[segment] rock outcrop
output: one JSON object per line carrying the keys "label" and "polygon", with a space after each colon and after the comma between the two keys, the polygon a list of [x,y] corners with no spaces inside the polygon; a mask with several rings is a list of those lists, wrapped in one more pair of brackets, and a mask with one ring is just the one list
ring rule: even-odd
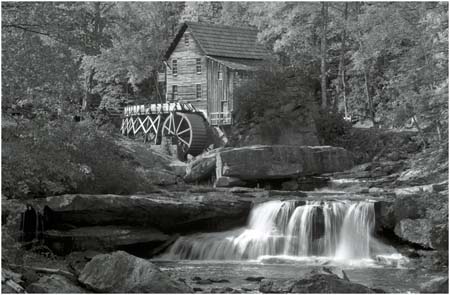
{"label": "rock outcrop", "polygon": [[407,242],[416,244],[424,248],[448,251],[448,197],[444,194],[433,192],[423,192],[419,194],[399,195],[392,202],[385,201],[381,201],[375,204],[376,214],[377,230],[387,229],[395,233],[396,236]]}
{"label": "rock outcrop", "polygon": [[68,252],[89,250],[106,251],[131,248],[135,246],[140,246],[145,247],[145,245],[150,246],[157,244],[161,244],[168,240],[169,236],[156,229],[150,228],[140,228],[128,226],[113,226],[103,226],[81,227],[67,231],[55,230],[49,230],[44,232],[44,238],[51,249],[59,254],[67,254]]}
{"label": "rock outcrop", "polygon": [[227,192],[212,192],[202,193],[177,192],[169,194],[133,195],[129,196],[121,195],[91,195],[81,194],[56,196],[43,199],[37,199],[30,202],[36,210],[44,213],[45,229],[55,229],[74,228],[90,226],[115,225],[127,225],[141,227],[151,227],[162,231],[166,233],[181,232],[188,230],[224,230],[244,224],[252,204],[250,200],[246,200]]}
{"label": "rock outcrop", "polygon": [[104,254],[94,257],[83,269],[79,277],[79,281],[84,285],[95,292],[106,293],[193,293],[193,290],[183,282],[174,279],[159,270],[155,265],[148,261],[128,254],[122,251],[118,251],[111,254]]}
{"label": "rock outcrop", "polygon": [[426,219],[403,219],[395,226],[395,234],[399,237],[406,241],[417,244],[425,248],[431,248],[431,234],[432,224],[430,220]]}
{"label": "rock outcrop", "polygon": [[228,150],[221,152],[217,155],[217,172],[218,176],[223,176],[234,177],[244,180],[285,179],[305,176],[316,175],[346,170],[351,168],[353,164],[352,156],[349,152],[342,148],[326,146],[288,146],[278,145],[276,146],[250,146]]}
{"label": "rock outcrop", "polygon": [[256,145],[237,148],[227,148],[214,150],[198,157],[188,164],[186,176],[183,178],[187,182],[195,182],[209,179],[215,176],[219,179],[222,177],[230,177],[234,180],[250,180],[248,181],[283,179],[288,179],[334,172],[343,171],[351,168],[354,164],[351,154],[343,148],[326,146],[306,146],[272,145]]}
{"label": "rock outcrop", "polygon": [[314,271],[307,274],[302,278],[298,279],[278,279],[280,280],[265,279],[261,281],[259,291],[263,293],[378,293],[375,290],[360,284],[352,282],[335,274],[322,271],[318,272]]}

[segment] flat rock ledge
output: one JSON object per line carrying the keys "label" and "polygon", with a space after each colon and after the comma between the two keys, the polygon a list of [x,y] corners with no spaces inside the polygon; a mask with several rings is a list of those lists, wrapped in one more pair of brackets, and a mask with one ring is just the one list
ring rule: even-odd
{"label": "flat rock ledge", "polygon": [[219,149],[211,151],[193,160],[187,167],[187,172],[184,180],[187,182],[194,182],[204,180],[210,178],[215,175],[216,179],[221,179],[220,185],[224,186],[222,177],[227,177],[235,182],[239,180],[244,181],[251,181],[285,179],[290,179],[307,176],[320,175],[326,173],[330,173],[343,171],[352,168],[354,165],[352,154],[343,148],[327,146],[300,146],[278,145],[256,145],[247,147]]}
{"label": "flat rock ledge", "polygon": [[82,194],[64,195],[32,200],[30,204],[39,212],[44,215],[44,227],[48,230],[52,229],[61,230],[73,228],[116,225],[144,228],[152,228],[167,233],[175,233],[200,230],[226,230],[238,226],[244,225],[253,202],[237,196],[228,192],[220,192],[192,193],[188,192],[179,192],[169,195],[155,193],[147,195],[96,195]]}

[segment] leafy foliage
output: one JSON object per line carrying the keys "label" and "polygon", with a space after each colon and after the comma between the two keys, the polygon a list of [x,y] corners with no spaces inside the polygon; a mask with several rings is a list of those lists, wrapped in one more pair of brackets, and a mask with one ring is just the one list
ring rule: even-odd
{"label": "leafy foliage", "polygon": [[89,121],[78,123],[60,119],[49,123],[43,120],[20,126],[19,130],[3,128],[2,174],[2,192],[6,197],[22,199],[67,193],[111,193],[124,194],[151,189],[151,186],[136,173],[135,168],[128,162],[122,160],[121,154],[110,135],[98,131],[93,123]]}
{"label": "leafy foliage", "polygon": [[285,128],[290,127],[297,129],[311,126],[310,120],[317,111],[315,101],[315,95],[317,86],[315,82],[307,77],[306,73],[302,71],[272,67],[257,72],[248,80],[242,83],[240,87],[235,90],[234,96],[235,110],[234,117],[237,125],[236,129],[247,129],[255,127],[256,132],[271,143],[276,143],[280,133],[280,128]]}

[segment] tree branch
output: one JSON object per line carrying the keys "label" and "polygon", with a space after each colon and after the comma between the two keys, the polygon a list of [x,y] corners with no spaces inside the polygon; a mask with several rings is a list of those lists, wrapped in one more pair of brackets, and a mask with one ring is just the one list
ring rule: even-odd
{"label": "tree branch", "polygon": [[[38,34],[43,35],[50,37],[52,37],[49,33],[43,32],[36,30],[28,28],[22,25],[14,24],[3,24],[2,27],[7,28],[14,28],[23,30],[29,32]],[[32,25],[35,26],[37,25]]]}

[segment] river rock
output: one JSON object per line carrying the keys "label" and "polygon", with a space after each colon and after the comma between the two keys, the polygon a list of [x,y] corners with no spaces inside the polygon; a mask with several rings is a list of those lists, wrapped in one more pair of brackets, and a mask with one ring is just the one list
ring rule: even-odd
{"label": "river rock", "polygon": [[169,239],[169,236],[156,229],[150,228],[137,228],[129,226],[94,226],[90,227],[82,227],[66,231],[52,230],[45,231],[44,235],[47,245],[55,252],[61,255],[66,254],[72,251],[82,251],[87,250],[108,251],[122,249],[136,245],[145,246],[160,244]]}
{"label": "river rock", "polygon": [[148,261],[131,255],[122,251],[118,251],[110,254],[104,254],[94,257],[85,267],[79,277],[79,281],[93,291],[103,293],[192,293],[193,291],[186,283],[173,279],[168,275],[160,271],[155,265]]}
{"label": "river rock", "polygon": [[65,259],[67,263],[74,273],[78,276],[81,272],[86,264],[94,257],[103,253],[101,253],[97,251],[90,250],[89,250],[81,252],[79,251],[72,252],[68,255],[65,258]]}
{"label": "river rock", "polygon": [[45,276],[41,277],[37,282],[33,283],[27,287],[26,291],[29,293],[52,293],[56,294],[67,293],[88,293],[88,292],[69,279],[61,275],[53,274],[54,275]]}
{"label": "river rock", "polygon": [[437,293],[448,294],[448,289],[449,284],[448,280],[448,276],[444,276],[446,277],[441,277],[435,278],[427,282],[422,284],[420,288],[420,293]]}
{"label": "river rock", "polygon": [[306,277],[299,279],[279,279],[275,280],[269,279],[265,279],[261,281],[259,291],[263,293],[374,293],[376,292],[372,289],[360,284],[351,282],[345,279],[341,279],[335,274],[322,272],[318,273],[314,271],[304,276]]}
{"label": "river rock", "polygon": [[266,277],[260,276],[256,276],[258,277],[248,277],[244,280],[256,282],[260,282]]}
{"label": "river rock", "polygon": [[217,230],[224,230],[245,224],[252,202],[228,192],[216,192],[203,193],[175,192],[170,196],[162,193],[156,193],[148,195],[89,195],[85,194],[63,195],[29,201],[39,212],[44,212],[45,228],[50,229],[63,229],[63,225],[69,228],[117,224],[141,227],[151,227],[167,233],[210,229]]}
{"label": "river rock", "polygon": [[210,293],[214,293],[213,294],[217,293],[221,293],[236,294],[240,293],[239,290],[231,288],[232,287],[219,287],[215,288],[211,288]]}
{"label": "river rock", "polygon": [[431,241],[431,236],[432,224],[430,220],[426,219],[402,219],[396,226],[394,231],[397,236],[409,242],[421,245],[423,247],[428,248],[432,248]]}
{"label": "river rock", "polygon": [[435,249],[447,251],[448,249],[448,238],[449,232],[448,227],[448,223],[443,223],[445,224],[438,224],[434,225],[431,231],[431,245],[433,249]]}
{"label": "river rock", "polygon": [[249,146],[222,151],[217,156],[217,176],[224,176],[235,177],[245,180],[278,179],[292,178],[341,171],[351,168],[354,164],[351,154],[343,148],[326,146],[292,146],[274,145],[272,146],[258,145],[256,146]]}
{"label": "river rock", "polygon": [[222,177],[217,178],[214,185],[216,186],[214,187],[232,187],[245,185],[245,182],[239,179],[240,178],[222,176]]}
{"label": "river rock", "polygon": [[205,154],[200,155],[188,164],[186,168],[186,173],[184,179],[187,182],[194,182],[199,181],[206,180],[210,178],[214,175],[216,167],[216,155],[219,150],[215,150],[209,152]]}

